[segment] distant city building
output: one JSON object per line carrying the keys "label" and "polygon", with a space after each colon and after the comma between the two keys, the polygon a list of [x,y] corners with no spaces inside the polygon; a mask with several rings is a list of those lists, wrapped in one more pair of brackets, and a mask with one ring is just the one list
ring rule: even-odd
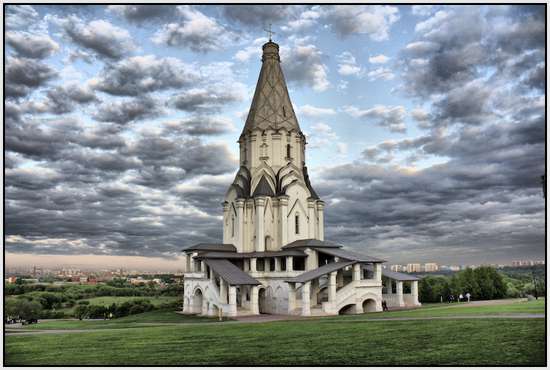
{"label": "distant city building", "polygon": [[536,265],[545,265],[545,261],[543,260],[535,260],[537,261],[529,260],[518,260],[512,262],[512,266],[515,267],[535,266]]}
{"label": "distant city building", "polygon": [[447,268],[451,271],[460,271],[461,267],[460,269],[460,266],[454,265],[452,265]]}
{"label": "distant city building", "polygon": [[419,263],[409,263],[408,265],[407,263],[406,269],[408,273],[417,272],[421,272],[421,264]]}
{"label": "distant city building", "polygon": [[437,263],[425,263],[424,266],[424,271],[427,272],[435,272],[439,270],[439,267]]}
{"label": "distant city building", "polygon": [[403,270],[403,266],[401,265],[391,265],[390,268],[391,271],[398,272],[402,272]]}

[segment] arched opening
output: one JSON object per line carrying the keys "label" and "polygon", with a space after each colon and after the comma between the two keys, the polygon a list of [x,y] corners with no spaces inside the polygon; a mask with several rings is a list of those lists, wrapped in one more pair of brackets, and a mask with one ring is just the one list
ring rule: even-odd
{"label": "arched opening", "polygon": [[267,296],[266,289],[264,288],[260,288],[259,290],[258,297],[259,313],[262,314],[269,313],[267,310]]}
{"label": "arched opening", "polygon": [[363,305],[363,312],[366,313],[371,312],[375,312],[377,311],[376,306],[376,302],[374,299],[370,298],[364,301],[362,307]]}
{"label": "arched opening", "polygon": [[193,299],[192,313],[202,313],[203,295],[201,289],[196,289],[194,294]]}
{"label": "arched opening", "polygon": [[355,308],[355,304],[350,304],[341,308],[338,313],[340,315],[356,314]]}

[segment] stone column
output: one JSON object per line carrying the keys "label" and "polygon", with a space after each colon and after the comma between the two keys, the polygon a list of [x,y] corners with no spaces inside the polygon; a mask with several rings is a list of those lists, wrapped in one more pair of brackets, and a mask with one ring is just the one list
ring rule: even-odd
{"label": "stone column", "polygon": [[280,219],[281,231],[280,235],[281,241],[281,246],[285,246],[288,242],[288,233],[287,229],[288,223],[287,217],[288,213],[288,201],[289,197],[287,196],[280,196],[279,198],[280,212]]}
{"label": "stone column", "polygon": [[245,251],[244,244],[244,209],[245,201],[242,199],[237,199],[235,202],[237,213],[236,227],[237,239],[236,244],[237,252],[241,253]]}
{"label": "stone column", "polygon": [[292,272],[293,270],[293,256],[286,256],[286,271],[288,272]]}
{"label": "stone column", "polygon": [[256,260],[258,259],[254,258],[251,258],[250,261],[250,272],[254,272],[258,271],[256,269]]}
{"label": "stone column", "polygon": [[259,311],[259,287],[257,286],[253,286],[251,290],[251,308],[252,314],[256,314],[257,316],[260,312]]}
{"label": "stone column", "polygon": [[265,252],[265,244],[264,221],[264,209],[266,201],[266,197],[259,197],[255,199],[256,221],[255,230],[256,228],[255,251],[258,252]]}
{"label": "stone column", "polygon": [[288,304],[288,314],[292,314],[296,307],[296,284],[294,283],[288,283],[289,287]]}
{"label": "stone column", "polygon": [[271,259],[269,258],[264,258],[264,272],[268,272],[270,271],[271,263]]}
{"label": "stone column", "polygon": [[206,265],[204,261],[199,262],[202,264],[200,264],[201,268],[201,272],[203,273],[206,273]]}
{"label": "stone column", "polygon": [[306,271],[313,270],[317,268],[318,268],[317,251],[309,248],[305,249],[306,256]]}
{"label": "stone column", "polygon": [[343,270],[341,270],[340,273],[337,273],[337,287],[342,287],[344,284],[344,277]]}
{"label": "stone column", "polygon": [[318,223],[318,234],[317,238],[320,240],[324,240],[324,202],[319,200],[317,202]]}
{"label": "stone column", "polygon": [[419,305],[420,303],[418,299],[418,281],[411,281],[411,294],[413,298],[413,302],[415,305]]}
{"label": "stone column", "polygon": [[307,204],[308,202],[308,237],[311,239],[315,239],[315,230],[316,226],[315,213],[315,201],[312,199],[308,199]]}
{"label": "stone column", "polygon": [[226,289],[227,287],[225,282],[220,275],[220,293],[219,291],[220,297],[220,303],[223,304],[227,303],[227,299],[226,298],[227,294]]}
{"label": "stone column", "polygon": [[330,273],[329,277],[328,290],[328,300],[331,312],[335,312],[336,300],[336,283],[337,271],[335,271]]}
{"label": "stone column", "polygon": [[196,254],[197,253],[193,253],[189,255],[189,271],[190,273],[194,273],[195,271],[194,257]]}
{"label": "stone column", "polygon": [[188,272],[188,259],[189,259],[187,255],[185,253],[183,256],[183,271],[184,273]]}
{"label": "stone column", "polygon": [[302,316],[309,316],[311,315],[311,311],[310,306],[311,306],[310,299],[310,292],[311,282],[307,282],[303,284],[302,289]]}
{"label": "stone column", "polygon": [[236,296],[237,298],[236,291],[236,286],[229,286],[229,307],[228,316],[237,316],[237,303]]}
{"label": "stone column", "polygon": [[183,304],[182,311],[184,314],[187,313],[188,309],[188,303],[186,298],[184,294],[183,299]]}
{"label": "stone column", "polygon": [[353,265],[353,281],[360,281],[361,279],[361,265],[358,263],[354,264]]}
{"label": "stone column", "polygon": [[396,292],[397,296],[398,304],[400,307],[404,306],[403,291],[403,282],[401,281],[396,281]]}
{"label": "stone column", "polygon": [[378,281],[382,281],[382,264],[380,263],[374,263],[374,279]]}
{"label": "stone column", "polygon": [[241,286],[240,290],[241,298],[241,306],[244,307],[248,305],[244,303],[247,302],[246,297],[246,295],[248,287],[246,286]]}
{"label": "stone column", "polygon": [[280,272],[281,270],[281,261],[279,257],[274,257],[275,266],[275,270],[276,272]]}
{"label": "stone column", "polygon": [[228,243],[229,239],[231,238],[231,234],[229,222],[229,211],[230,207],[228,202],[225,200],[222,204],[223,210],[223,241],[224,243]]}
{"label": "stone column", "polygon": [[203,297],[202,303],[201,314],[204,315],[208,315],[208,300],[207,302],[206,297]]}

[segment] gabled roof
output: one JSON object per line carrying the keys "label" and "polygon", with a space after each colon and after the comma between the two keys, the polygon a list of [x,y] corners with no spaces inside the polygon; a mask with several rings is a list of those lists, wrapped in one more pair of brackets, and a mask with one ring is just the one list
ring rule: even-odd
{"label": "gabled roof", "polygon": [[317,278],[324,275],[345,267],[354,263],[353,261],[341,261],[327,264],[320,267],[314,270],[311,270],[304,273],[295,277],[284,279],[288,282],[299,283],[303,283]]}
{"label": "gabled roof", "polygon": [[273,197],[276,195],[275,194],[272,188],[269,184],[265,176],[262,176],[252,195],[253,197],[260,196],[268,196]]}
{"label": "gabled roof", "polygon": [[228,284],[233,285],[260,285],[261,283],[240,269],[232,263],[227,260],[223,259],[205,259],[204,261],[209,267],[223,278]]}
{"label": "gabled roof", "polygon": [[220,244],[202,243],[198,243],[200,244],[193,245],[182,249],[182,252],[199,251],[218,251],[231,252],[235,252],[237,251],[236,247],[232,244]]}
{"label": "gabled roof", "polygon": [[316,239],[300,239],[302,240],[297,240],[282,247],[282,249],[297,248],[305,248],[309,247],[311,248],[315,247],[334,248],[340,248],[343,246],[329,242]]}
{"label": "gabled roof", "polygon": [[353,261],[362,262],[371,262],[378,263],[385,262],[384,260],[374,257],[358,252],[347,249],[326,248],[322,248],[316,247],[315,250],[331,255],[341,258]]}

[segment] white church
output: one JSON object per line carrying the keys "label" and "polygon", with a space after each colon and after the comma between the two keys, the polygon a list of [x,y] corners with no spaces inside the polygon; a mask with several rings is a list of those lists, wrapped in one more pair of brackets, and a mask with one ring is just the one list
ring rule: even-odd
{"label": "white church", "polygon": [[381,259],[346,249],[340,245],[324,241],[324,204],[310,183],[305,162],[306,139],[300,128],[289,95],[280,63],[279,45],[269,40],[263,47],[262,65],[255,92],[244,128],[239,138],[240,154],[240,168],[225,195],[223,206],[223,244],[199,244],[185,248],[183,313],[232,316],[268,314],[315,316],[381,311],[383,299],[391,307],[418,306],[418,277],[382,269]]}

